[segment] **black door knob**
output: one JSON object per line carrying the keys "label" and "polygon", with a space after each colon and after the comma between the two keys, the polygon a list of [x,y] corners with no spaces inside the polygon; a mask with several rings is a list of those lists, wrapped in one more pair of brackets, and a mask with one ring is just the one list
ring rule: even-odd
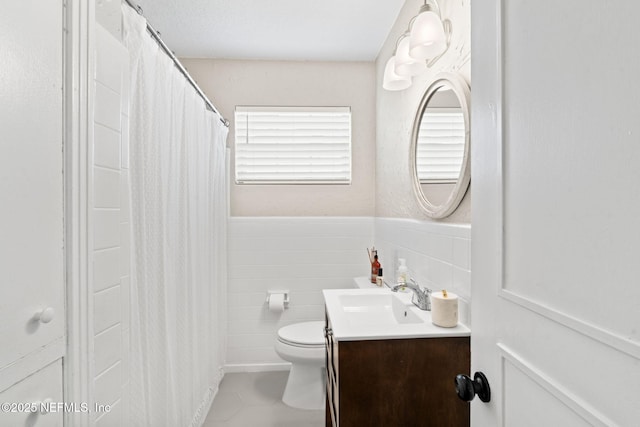
{"label": "black door knob", "polygon": [[461,374],[456,376],[455,379],[456,391],[459,398],[464,401],[469,402],[473,400],[476,394],[482,402],[489,402],[491,398],[490,386],[486,377],[482,372],[475,372],[473,381],[469,376]]}

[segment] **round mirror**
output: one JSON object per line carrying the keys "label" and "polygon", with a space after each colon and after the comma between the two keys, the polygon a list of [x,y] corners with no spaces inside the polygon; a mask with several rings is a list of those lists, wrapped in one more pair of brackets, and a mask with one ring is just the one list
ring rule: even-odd
{"label": "round mirror", "polygon": [[465,80],[460,75],[449,73],[442,73],[437,75],[434,81],[428,88],[420,103],[414,122],[410,152],[410,164],[414,191],[418,201],[429,217],[436,218],[443,218],[453,213],[460,203],[469,185],[470,179],[470,116],[469,112],[470,90]]}

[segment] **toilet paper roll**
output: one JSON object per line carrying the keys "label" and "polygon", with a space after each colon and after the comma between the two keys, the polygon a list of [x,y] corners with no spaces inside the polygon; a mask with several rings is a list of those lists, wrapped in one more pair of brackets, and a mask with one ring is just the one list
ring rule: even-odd
{"label": "toilet paper roll", "polygon": [[431,307],[432,323],[438,326],[445,327],[455,327],[458,322],[458,296],[450,292],[446,292],[446,298],[441,291],[431,293]]}
{"label": "toilet paper roll", "polygon": [[284,303],[285,295],[283,294],[271,294],[269,298],[269,310],[272,312],[283,312],[284,310]]}

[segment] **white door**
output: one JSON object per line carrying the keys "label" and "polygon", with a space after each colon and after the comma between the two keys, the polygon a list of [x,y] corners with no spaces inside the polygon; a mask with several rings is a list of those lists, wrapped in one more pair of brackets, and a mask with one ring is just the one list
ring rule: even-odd
{"label": "white door", "polygon": [[472,5],[472,302],[472,370],[485,372],[492,390],[492,401],[483,404],[477,397],[472,403],[472,426],[640,426],[640,54],[639,1],[620,1],[599,3],[582,0],[546,1],[510,0],[475,0]]}
{"label": "white door", "polygon": [[[55,342],[60,349],[64,348],[63,338],[65,321],[64,304],[63,211],[63,9],[61,1],[23,0],[4,2],[0,14],[0,369]],[[46,310],[46,315],[38,319],[37,314]]]}

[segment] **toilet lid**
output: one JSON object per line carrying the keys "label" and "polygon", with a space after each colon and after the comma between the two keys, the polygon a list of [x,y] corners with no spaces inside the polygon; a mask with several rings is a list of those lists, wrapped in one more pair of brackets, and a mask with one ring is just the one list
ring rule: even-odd
{"label": "toilet lid", "polygon": [[323,335],[324,321],[314,321],[312,322],[303,322],[290,325],[280,328],[278,332],[278,336],[280,340],[294,344],[310,346],[324,346],[324,337]]}

